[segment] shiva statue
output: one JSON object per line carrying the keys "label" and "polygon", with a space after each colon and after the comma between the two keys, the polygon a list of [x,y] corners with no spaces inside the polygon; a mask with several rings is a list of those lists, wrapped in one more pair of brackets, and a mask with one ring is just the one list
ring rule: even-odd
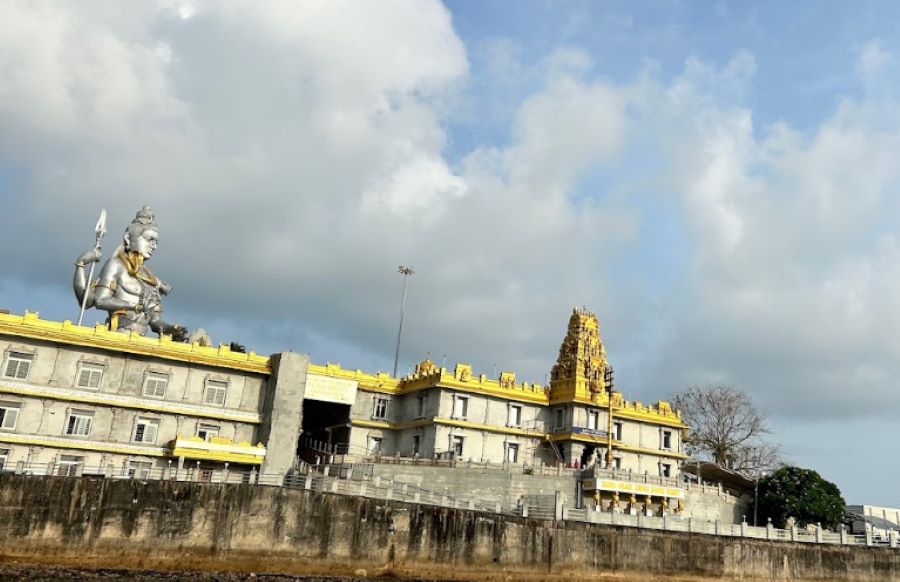
{"label": "shiva statue", "polygon": [[171,292],[171,286],[155,276],[145,265],[157,248],[159,235],[153,212],[148,206],[144,206],[137,214],[124,233],[123,241],[102,268],[98,279],[90,281],[92,275],[85,273],[85,266],[90,265],[93,273],[93,263],[100,262],[101,254],[99,244],[94,248],[82,254],[76,261],[73,285],[76,298],[81,305],[108,312],[107,324],[111,330],[126,333],[132,331],[144,336],[149,329],[158,334],[170,334],[175,341],[184,341],[187,334],[186,328],[176,324],[169,324],[162,320],[162,296]]}

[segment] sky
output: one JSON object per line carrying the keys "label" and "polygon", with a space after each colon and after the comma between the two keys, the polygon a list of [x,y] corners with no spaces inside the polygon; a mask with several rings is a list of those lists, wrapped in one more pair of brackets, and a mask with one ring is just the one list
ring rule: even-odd
{"label": "sky", "polygon": [[427,357],[490,374],[509,369],[525,380],[545,382],[575,305],[595,310],[619,389],[630,399],[653,403],[695,384],[722,383],[744,390],[767,416],[788,463],[815,469],[839,486],[848,502],[899,507],[900,315],[900,5],[894,2],[749,2],[500,0],[441,2],[430,0],[35,2],[0,1],[0,307],[57,320],[78,318],[70,283],[75,259],[93,244],[93,226],[102,207],[109,211],[108,257],[139,207],[151,205],[160,227],[160,245],[149,266],[174,288],[166,303],[166,319],[207,330],[216,342],[236,341],[261,354],[290,350],[371,372],[392,369],[402,287],[398,265],[411,266],[399,370]]}

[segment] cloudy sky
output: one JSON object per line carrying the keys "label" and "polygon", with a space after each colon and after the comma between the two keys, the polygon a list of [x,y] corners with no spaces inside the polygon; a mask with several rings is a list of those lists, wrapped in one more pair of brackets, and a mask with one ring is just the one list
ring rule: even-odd
{"label": "cloudy sky", "polygon": [[292,1],[0,2],[0,306],[62,320],[78,315],[70,290],[73,259],[92,245],[92,229],[101,207],[110,212],[109,254],[138,207],[149,203],[157,213],[162,242],[150,266],[175,287],[167,303],[168,318],[264,353],[290,349],[367,371],[391,368],[402,284],[397,265],[413,265],[400,369],[425,357],[472,363],[480,371],[515,370],[521,378],[542,382],[553,363],[573,305],[595,309],[620,388],[629,399],[657,400],[694,383],[725,382],[747,391],[768,414],[788,459],[836,481],[850,502],[899,506],[900,395],[900,5],[893,2],[713,2],[485,1]]}

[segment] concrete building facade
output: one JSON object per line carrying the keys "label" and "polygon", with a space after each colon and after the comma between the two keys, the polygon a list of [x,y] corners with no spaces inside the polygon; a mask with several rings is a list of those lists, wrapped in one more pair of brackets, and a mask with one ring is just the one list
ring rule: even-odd
{"label": "concrete building facade", "polygon": [[[105,326],[87,327],[41,320],[33,312],[21,316],[0,314],[0,466],[4,471],[44,465],[52,473],[96,473],[141,476],[153,471],[192,470],[200,479],[227,468],[280,473],[290,470],[299,459],[317,463],[341,453],[343,459],[437,459],[527,467],[560,465],[617,471],[626,476],[674,478],[683,459],[682,439],[687,427],[665,401],[650,405],[625,401],[615,389],[594,313],[575,309],[548,386],[518,381],[514,372],[503,371],[496,379],[474,373],[468,364],[457,364],[451,371],[426,359],[404,378],[343,369],[337,364],[311,365],[305,355],[288,352],[265,356],[173,341],[165,335],[157,339],[109,331]],[[615,493],[600,478],[584,482],[586,494]],[[679,492],[664,491],[660,496],[677,497]]]}
{"label": "concrete building facade", "polygon": [[[90,328],[40,320],[34,312],[19,316],[0,314],[0,468],[13,471],[18,466],[46,465],[49,472],[60,474],[95,472],[142,475],[154,470],[190,467],[205,474],[229,464],[237,469],[267,465],[267,440],[275,444],[278,465],[289,468],[293,458],[298,427],[287,437],[271,430],[276,439],[261,434],[260,428],[286,414],[300,421],[299,401],[281,397],[285,393],[302,395],[306,357],[291,353],[295,366],[289,377],[273,381],[269,358],[218,348],[172,342],[169,338],[154,339],[108,331],[103,325]],[[273,403],[279,410],[273,415]]]}

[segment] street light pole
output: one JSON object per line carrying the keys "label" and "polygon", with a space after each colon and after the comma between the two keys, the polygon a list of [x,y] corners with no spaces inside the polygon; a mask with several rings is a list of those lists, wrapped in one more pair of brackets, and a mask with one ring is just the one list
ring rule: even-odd
{"label": "street light pole", "polygon": [[758,495],[759,475],[759,471],[757,470],[755,482],[754,495],[754,513],[753,522],[754,526],[758,525],[757,518],[758,520]]}
{"label": "street light pole", "polygon": [[410,267],[403,266],[401,265],[398,270],[399,273],[403,275],[403,289],[400,312],[400,317],[396,344],[393,371],[393,377],[397,378],[397,370],[398,366],[400,345],[402,330],[404,316],[405,304],[407,293],[408,277],[414,274],[414,270]]}

